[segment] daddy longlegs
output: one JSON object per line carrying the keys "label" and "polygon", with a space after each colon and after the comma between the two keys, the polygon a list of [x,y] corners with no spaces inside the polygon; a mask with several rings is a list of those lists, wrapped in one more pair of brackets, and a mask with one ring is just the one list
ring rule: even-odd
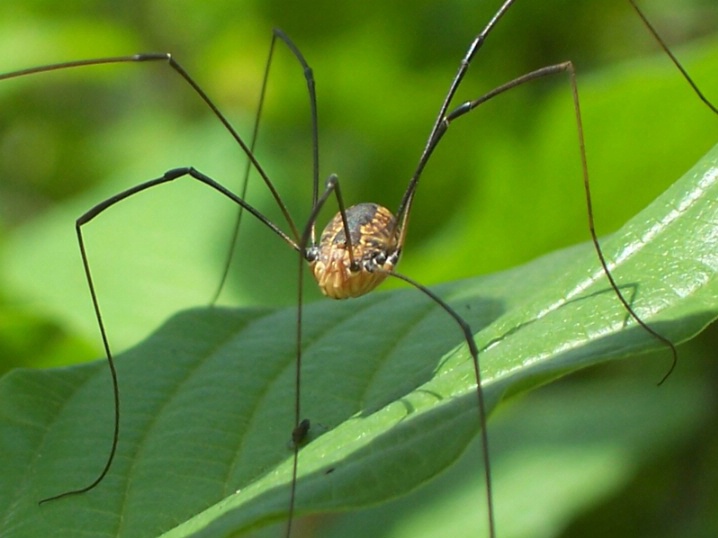
{"label": "daddy longlegs", "polygon": [[[389,227],[396,243],[388,254],[381,254],[382,267],[374,267],[371,260],[364,262],[370,274],[367,278],[390,275],[411,283],[439,305],[459,323],[474,359],[477,383],[480,378],[478,366],[478,352],[468,327],[457,312],[433,292],[410,279],[393,271],[407,230],[406,225],[418,180],[431,155],[446,131],[449,123],[467,114],[480,104],[514,87],[536,79],[567,72],[572,83],[575,111],[578,124],[579,147],[584,148],[573,66],[569,63],[556,64],[539,69],[510,82],[474,101],[455,108],[450,105],[454,92],[458,87],[474,55],[502,16],[515,1],[509,0],[504,4],[470,48],[440,110],[421,159],[397,212],[398,224]],[[81,233],[82,226],[119,201],[158,184],[171,181],[187,175],[214,188],[253,214],[302,254],[302,258],[314,259],[319,255],[311,248],[314,222],[324,203],[336,196],[341,210],[334,229],[341,233],[355,217],[351,213],[347,218],[339,193],[339,182],[331,175],[323,192],[317,182],[321,181],[317,171],[314,176],[315,188],[313,209],[306,225],[293,225],[292,234],[286,235],[251,206],[202,173],[192,169],[174,169],[156,180],[138,185],[95,206],[78,220],[78,236],[88,279],[109,362],[116,380],[108,338],[100,312],[98,298],[94,290],[90,266]],[[195,90],[231,132],[232,128],[212,102],[181,67],[167,56],[160,54],[66,63],[11,73],[0,78],[9,78],[66,68],[111,63],[123,63],[141,61],[164,61],[169,59],[173,67]],[[628,300],[612,277],[606,262],[603,258],[592,226],[592,238],[611,286],[635,321],[672,351],[675,363],[675,349],[671,343],[647,325],[634,313]],[[301,342],[301,319],[302,292],[300,287],[298,302],[300,306],[297,327],[297,400],[295,407],[295,440],[300,441],[308,433],[299,405]],[[77,490],[63,492],[42,500],[48,501],[93,489],[100,483],[111,466],[116,444],[113,443],[112,452],[102,473],[91,483]],[[481,427],[488,502],[492,499],[491,492],[486,428]],[[298,61],[308,68],[307,62],[288,37],[279,32],[274,35],[292,51]],[[485,425],[486,416],[481,389],[476,391],[479,424]],[[338,291],[338,294],[356,295],[370,290],[376,283],[367,284],[362,277],[358,288],[351,292]],[[250,148],[235,134],[238,142],[242,145],[257,171],[263,171]],[[350,274],[363,274],[355,267],[361,263],[350,258],[347,262]],[[493,510],[489,503],[489,536],[495,536]],[[291,525],[295,494],[293,488],[288,512]],[[298,446],[301,442],[295,442],[294,457],[294,474],[298,461]],[[590,201],[587,189],[589,220],[592,224]],[[115,443],[120,419],[115,419]],[[584,160],[583,169],[587,188],[587,167]],[[347,249],[347,245],[340,242],[339,248]],[[314,149],[318,148],[315,131]],[[267,185],[271,187],[268,177],[264,177]],[[281,205],[279,193],[274,196]],[[115,386],[115,398],[120,396]],[[287,534],[291,534],[291,527],[287,528]],[[316,112],[313,123],[316,129]],[[310,99],[313,103],[314,96],[311,92]],[[288,222],[293,222],[287,213]],[[361,239],[354,242],[361,244]]]}

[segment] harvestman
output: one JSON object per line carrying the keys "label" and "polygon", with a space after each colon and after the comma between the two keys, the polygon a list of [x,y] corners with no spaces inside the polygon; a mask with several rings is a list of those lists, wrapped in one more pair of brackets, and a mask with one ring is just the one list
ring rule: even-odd
{"label": "harvestman", "polygon": [[[248,163],[262,178],[284,216],[290,231],[286,233],[243,199],[201,172],[191,167],[168,170],[164,175],[121,192],[94,206],[76,221],[76,230],[85,273],[112,378],[114,399],[114,430],[112,444],[104,467],[93,482],[81,488],[63,492],[41,500],[42,503],[89,491],[101,483],[112,465],[119,438],[120,401],[117,374],[89,264],[82,233],[82,227],[114,204],[152,187],[188,176],[214,189],[256,217],[299,254],[299,275],[296,347],[296,366],[293,444],[293,477],[288,509],[287,537],[291,534],[295,499],[299,449],[309,429],[309,421],[301,414],[302,286],[303,264],[307,262],[323,294],[334,299],[358,297],[371,291],[389,276],[405,281],[422,292],[453,318],[461,330],[472,357],[477,388],[476,395],[483,453],[484,482],[487,496],[489,537],[496,536],[487,431],[485,427],[487,416],[481,384],[478,350],[468,323],[439,296],[411,278],[395,271],[406,236],[408,220],[420,177],[432,154],[452,122],[494,97],[527,82],[563,72],[569,75],[575,115],[590,233],[598,257],[611,287],[626,310],[638,324],[672,352],[672,364],[666,378],[677,362],[677,353],[673,344],[642,321],[622,294],[611,273],[598,241],[594,227],[578,95],[574,66],[570,61],[547,66],[530,72],[500,86],[475,100],[466,102],[450,111],[452,100],[475,55],[498,22],[516,0],[506,0],[479,35],[471,43],[442,103],[419,161],[402,198],[395,216],[384,207],[367,203],[345,207],[337,176],[332,174],[327,180],[321,194],[319,186],[317,113],[313,73],[302,53],[283,32],[275,29],[260,98],[260,114],[273,52],[277,38],[287,46],[304,69],[311,107],[314,160],[312,210],[306,224],[301,228],[294,222],[285,204],[253,152],[258,126],[256,122],[250,145],[246,144],[209,97],[170,54],[156,53],[75,61],[37,67],[0,75],[0,80],[62,69],[117,63],[164,61],[189,84],[239,145],[249,159]],[[337,200],[339,211],[321,234],[319,244],[315,239],[315,221],[321,209],[331,196]],[[644,23],[701,99],[716,113],[715,107],[708,102],[632,0],[628,0]],[[226,269],[217,293],[221,290],[226,274]],[[226,268],[233,256],[230,250]],[[239,219],[235,228],[235,238],[239,225]]]}

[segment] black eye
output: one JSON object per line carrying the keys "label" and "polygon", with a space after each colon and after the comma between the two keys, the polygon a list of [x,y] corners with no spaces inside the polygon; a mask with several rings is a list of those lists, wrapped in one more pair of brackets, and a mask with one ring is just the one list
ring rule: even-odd
{"label": "black eye", "polygon": [[311,247],[307,249],[306,250],[304,255],[306,262],[311,263],[317,260],[319,252],[317,248],[315,247]]}

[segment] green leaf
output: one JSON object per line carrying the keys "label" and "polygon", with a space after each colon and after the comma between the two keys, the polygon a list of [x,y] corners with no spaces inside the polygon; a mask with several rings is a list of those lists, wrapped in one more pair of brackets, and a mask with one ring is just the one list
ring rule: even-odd
{"label": "green leaf", "polygon": [[[105,362],[41,371],[17,370],[3,377],[0,387],[1,534],[5,537],[52,536],[230,536],[281,518],[287,509],[291,461],[289,440],[293,422],[295,310],[205,308],[181,312],[140,345],[117,357],[122,403],[121,437],[116,459],[107,478],[94,491],[38,506],[39,499],[90,483],[104,463],[112,433],[111,390]],[[467,349],[451,319],[418,291],[409,289],[343,302],[323,301],[306,306],[302,374],[302,416],[311,419],[310,442],[300,451],[297,511],[299,515],[318,511],[354,509],[397,497],[425,482],[456,461],[478,431],[474,379]],[[484,391],[492,409],[500,400],[582,367],[660,347],[659,343],[629,319],[606,282],[589,244],[560,251],[513,270],[434,288],[473,326],[481,352]],[[718,146],[688,174],[617,233],[604,241],[604,248],[622,290],[645,321],[676,343],[701,332],[718,314]],[[476,528],[486,524],[477,510]]]}

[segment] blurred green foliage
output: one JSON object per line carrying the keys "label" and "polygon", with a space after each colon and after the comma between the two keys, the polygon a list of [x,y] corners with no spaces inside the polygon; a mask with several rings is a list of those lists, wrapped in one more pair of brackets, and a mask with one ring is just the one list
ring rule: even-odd
{"label": "blurred green foliage", "polygon": [[[322,178],[337,171],[348,202],[372,200],[395,208],[417,160],[442,97],[471,38],[495,10],[497,2],[311,2],[69,1],[35,0],[0,4],[0,72],[62,60],[156,50],[172,52],[244,133],[249,133],[272,27],[282,27],[300,47],[314,69],[318,90]],[[72,220],[104,197],[175,166],[192,165],[230,185],[238,185],[244,164],[241,153],[187,87],[166,66],[130,65],[49,74],[0,83],[0,368],[57,364],[96,357],[98,340],[73,237]],[[716,142],[716,118],[695,98],[623,0],[543,1],[519,0],[480,52],[456,100],[472,98],[517,75],[546,64],[571,59],[577,66],[599,233],[609,233],[650,201]],[[556,248],[587,239],[573,112],[565,76],[516,90],[456,123],[431,161],[419,190],[401,270],[427,284],[508,268]],[[167,188],[118,207],[88,230],[90,251],[113,342],[123,347],[139,340],[176,309],[207,301],[218,281],[233,212],[226,203],[190,184]],[[668,451],[644,460],[660,473],[639,470],[610,513],[634,517],[644,507],[654,520],[666,512],[662,503],[682,486],[676,518],[691,537],[715,535],[716,521],[696,529],[708,515],[700,507],[716,505],[716,430],[695,426]],[[309,211],[311,164],[308,109],[302,72],[284,50],[276,58],[257,152],[300,223]],[[233,304],[291,304],[295,295],[295,255],[256,223],[247,220],[225,302]],[[713,0],[663,0],[646,6],[647,13],[709,96],[717,97],[718,13]],[[715,330],[682,354],[676,384],[715,374],[704,349],[715,349]],[[659,379],[663,360],[654,375],[624,365],[581,381],[598,388],[616,376],[637,375],[647,384]],[[280,215],[255,179],[248,199],[279,223]],[[596,519],[574,523],[565,536],[586,536]],[[640,529],[627,528],[612,535],[641,536]],[[715,423],[715,400],[705,400],[710,417]],[[664,491],[658,502],[648,491]]]}

